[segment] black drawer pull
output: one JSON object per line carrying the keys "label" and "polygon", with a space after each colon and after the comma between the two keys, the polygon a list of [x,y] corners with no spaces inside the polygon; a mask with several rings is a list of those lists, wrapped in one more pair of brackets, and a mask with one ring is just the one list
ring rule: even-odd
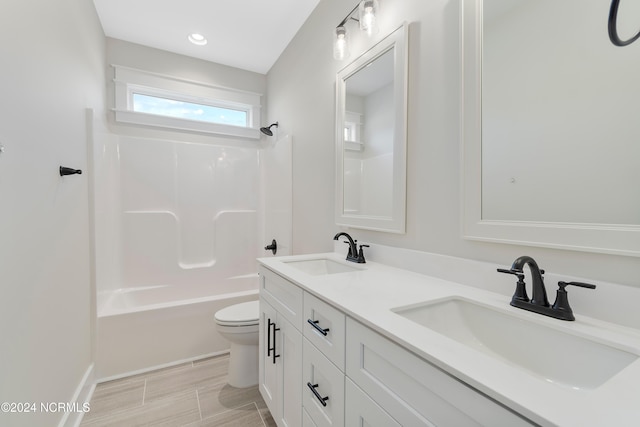
{"label": "black drawer pull", "polygon": [[271,355],[272,348],[271,347],[271,322],[270,318],[268,318],[267,337],[267,357],[270,357]]}
{"label": "black drawer pull", "polygon": [[276,331],[280,331],[280,328],[276,328],[276,323],[274,322],[272,323],[273,329],[273,343],[272,352],[273,350],[272,357],[272,363],[276,365],[276,358],[280,358],[280,355],[276,354],[276,347],[277,349],[276,340]]}
{"label": "black drawer pull", "polygon": [[310,319],[308,319],[308,323],[312,326],[320,333],[325,336],[327,336],[330,329],[328,328],[324,329],[319,326],[318,323],[320,321],[314,321]]}
{"label": "black drawer pull", "polygon": [[318,386],[318,384],[313,385],[309,382],[308,381],[307,385],[311,391],[312,391],[315,396],[324,407],[328,406],[327,405],[326,401],[329,400],[329,397],[322,397],[318,392],[316,389]]}

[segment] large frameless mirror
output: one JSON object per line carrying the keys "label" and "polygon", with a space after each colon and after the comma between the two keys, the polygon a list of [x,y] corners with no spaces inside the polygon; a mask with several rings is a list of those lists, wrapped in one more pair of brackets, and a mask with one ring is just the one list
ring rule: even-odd
{"label": "large frameless mirror", "polygon": [[[640,45],[620,47],[611,43],[606,25],[609,9],[607,2],[576,0],[463,0],[464,87],[464,236],[471,239],[636,256],[640,256],[640,193],[637,188],[640,177],[640,123],[637,119],[638,76],[634,71],[640,69]],[[635,33],[640,22],[640,2],[625,2],[618,13],[618,30],[624,38]]]}
{"label": "large frameless mirror", "polygon": [[344,68],[338,72],[336,86],[336,161],[337,165],[336,190],[336,224],[352,227],[399,233],[405,233],[406,177],[406,120],[407,98],[407,28],[406,23]]}

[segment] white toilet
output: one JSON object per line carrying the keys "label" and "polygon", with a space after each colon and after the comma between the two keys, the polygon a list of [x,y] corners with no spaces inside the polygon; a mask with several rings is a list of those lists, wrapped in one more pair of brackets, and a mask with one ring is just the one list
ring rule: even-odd
{"label": "white toilet", "polygon": [[231,343],[228,377],[228,382],[232,387],[243,388],[258,385],[258,351],[259,329],[259,301],[255,300],[226,307],[215,313],[216,330]]}

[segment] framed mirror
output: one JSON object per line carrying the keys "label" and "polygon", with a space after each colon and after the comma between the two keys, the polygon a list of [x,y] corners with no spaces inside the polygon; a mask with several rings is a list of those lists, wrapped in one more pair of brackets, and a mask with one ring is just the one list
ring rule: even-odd
{"label": "framed mirror", "polygon": [[407,64],[408,26],[404,24],[337,73],[336,90],[336,224],[357,228],[398,233],[405,233],[406,179],[406,156]]}
{"label": "framed mirror", "polygon": [[[640,123],[637,119],[637,75],[632,71],[640,68],[640,46],[619,47],[610,42],[607,30],[608,4],[578,0],[462,0],[463,9],[463,165],[463,236],[469,239],[632,256],[640,256],[640,193],[637,188],[640,181]],[[640,13],[640,5],[627,2],[618,19],[619,30],[624,34],[636,32]]]}

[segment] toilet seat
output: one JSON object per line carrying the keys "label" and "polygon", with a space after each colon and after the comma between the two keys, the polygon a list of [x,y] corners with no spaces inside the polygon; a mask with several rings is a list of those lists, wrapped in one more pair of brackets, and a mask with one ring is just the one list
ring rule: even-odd
{"label": "toilet seat", "polygon": [[259,325],[259,300],[247,302],[233,305],[225,308],[215,313],[215,320],[218,325],[225,326],[230,326],[234,327]]}

